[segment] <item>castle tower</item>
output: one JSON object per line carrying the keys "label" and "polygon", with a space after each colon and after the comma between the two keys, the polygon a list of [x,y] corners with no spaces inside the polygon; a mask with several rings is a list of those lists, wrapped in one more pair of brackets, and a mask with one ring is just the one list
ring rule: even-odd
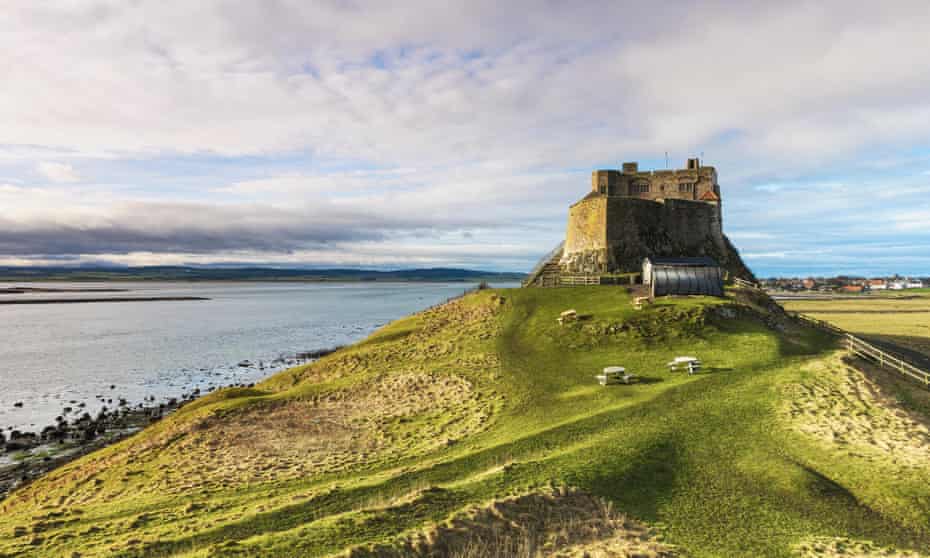
{"label": "castle tower", "polygon": [[616,170],[596,170],[592,172],[592,192],[603,195],[619,195],[620,173]]}

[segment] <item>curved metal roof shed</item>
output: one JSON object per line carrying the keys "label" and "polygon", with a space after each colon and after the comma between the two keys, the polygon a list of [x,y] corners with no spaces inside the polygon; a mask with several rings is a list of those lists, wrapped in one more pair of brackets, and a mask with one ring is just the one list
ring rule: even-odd
{"label": "curved metal roof shed", "polygon": [[724,293],[723,286],[723,271],[713,259],[705,257],[693,258],[646,258],[643,262],[643,283],[649,287],[651,296],[682,295],[701,295],[722,297]]}

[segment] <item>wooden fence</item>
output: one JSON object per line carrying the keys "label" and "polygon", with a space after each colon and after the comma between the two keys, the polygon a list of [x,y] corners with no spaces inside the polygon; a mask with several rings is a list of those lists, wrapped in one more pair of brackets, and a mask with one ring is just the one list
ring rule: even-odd
{"label": "wooden fence", "polygon": [[828,322],[803,314],[795,312],[788,312],[788,314],[799,320],[811,325],[831,332],[838,335],[848,335],[848,332]]}
{"label": "wooden fence", "polygon": [[789,313],[794,317],[806,323],[844,337],[844,342],[849,353],[877,364],[883,368],[890,368],[919,382],[926,388],[930,390],[930,373],[919,368],[828,322],[799,313]]}
{"label": "wooden fence", "polygon": [[568,274],[562,273],[560,276],[560,285],[565,286],[606,285],[635,285],[637,280],[641,274],[637,273],[609,274]]}
{"label": "wooden fence", "polygon": [[738,277],[733,277],[733,284],[738,287],[744,288],[755,289],[760,289],[759,285],[755,283]]}
{"label": "wooden fence", "polygon": [[601,284],[599,275],[578,274],[562,274],[560,277],[560,285],[566,286],[600,285]]}
{"label": "wooden fence", "polygon": [[891,368],[923,384],[925,388],[930,389],[930,374],[903,360],[882,350],[867,342],[851,334],[847,333],[845,339],[849,352],[865,359],[873,361],[883,368]]}

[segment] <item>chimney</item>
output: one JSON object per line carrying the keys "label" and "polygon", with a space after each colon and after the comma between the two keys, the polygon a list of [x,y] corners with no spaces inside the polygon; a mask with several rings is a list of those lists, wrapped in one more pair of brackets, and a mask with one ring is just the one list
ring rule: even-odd
{"label": "chimney", "polygon": [[622,165],[622,173],[638,173],[638,162],[624,162]]}

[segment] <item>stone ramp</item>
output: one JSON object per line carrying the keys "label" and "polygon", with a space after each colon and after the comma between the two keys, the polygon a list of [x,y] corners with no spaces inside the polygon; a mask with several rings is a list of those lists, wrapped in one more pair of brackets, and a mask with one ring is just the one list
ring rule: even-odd
{"label": "stone ramp", "polygon": [[540,260],[530,273],[522,285],[525,287],[550,287],[559,286],[560,282],[561,270],[559,263],[564,251],[564,242],[562,242]]}

